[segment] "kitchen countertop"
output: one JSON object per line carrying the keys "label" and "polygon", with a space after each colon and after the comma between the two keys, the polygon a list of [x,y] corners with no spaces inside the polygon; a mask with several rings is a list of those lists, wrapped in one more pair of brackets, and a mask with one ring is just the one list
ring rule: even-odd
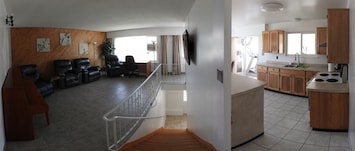
{"label": "kitchen countertop", "polygon": [[260,87],[264,87],[265,83],[261,81],[244,76],[233,73],[231,81],[232,81],[231,85],[231,89],[232,97],[240,95],[246,93],[255,89],[256,88]]}
{"label": "kitchen countertop", "polygon": [[310,71],[314,71],[318,72],[321,71],[327,71],[328,69],[327,65],[326,64],[322,65],[324,64],[306,64],[310,66],[306,68],[285,67],[284,66],[289,64],[285,62],[276,62],[266,61],[268,62],[258,63],[258,65],[260,65],[265,66],[278,68],[283,69],[295,70]]}
{"label": "kitchen countertop", "polygon": [[313,82],[309,82],[306,88],[307,88],[307,91],[322,92],[339,93],[349,93],[349,87],[348,83],[327,83]]}

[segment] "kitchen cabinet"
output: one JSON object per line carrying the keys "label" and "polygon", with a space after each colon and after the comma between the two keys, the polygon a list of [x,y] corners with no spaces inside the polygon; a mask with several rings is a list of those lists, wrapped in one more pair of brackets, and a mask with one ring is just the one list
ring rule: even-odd
{"label": "kitchen cabinet", "polygon": [[327,27],[317,27],[316,38],[316,50],[317,54],[321,54],[325,55],[327,52]]}
{"label": "kitchen cabinet", "polygon": [[336,93],[318,92],[310,91],[309,93],[310,115],[310,125],[313,129],[336,130],[347,130],[348,128],[349,120],[348,122],[349,116],[349,93]]}
{"label": "kitchen cabinet", "polygon": [[257,79],[266,83],[265,87],[267,87],[267,83],[268,79],[267,77],[268,73],[267,71],[267,67],[265,66],[258,65],[257,68]]}
{"label": "kitchen cabinet", "polygon": [[281,30],[267,30],[269,31],[264,31],[262,32],[263,46],[263,53],[272,53],[277,54],[282,53],[280,54],[284,53],[285,41],[285,32]]}
{"label": "kitchen cabinet", "polygon": [[345,64],[349,64],[349,9],[328,9],[328,34],[327,47],[328,63]]}
{"label": "kitchen cabinet", "polygon": [[268,31],[263,31],[262,34],[262,52],[264,53],[268,53],[272,52],[270,50],[270,32]]}
{"label": "kitchen cabinet", "polygon": [[280,84],[279,88],[281,92],[304,96],[306,91],[305,75],[305,71],[294,70],[280,69]]}
{"label": "kitchen cabinet", "polygon": [[279,91],[279,70],[281,69],[277,68],[268,67],[268,75],[267,75],[268,77],[267,88],[273,90]]}

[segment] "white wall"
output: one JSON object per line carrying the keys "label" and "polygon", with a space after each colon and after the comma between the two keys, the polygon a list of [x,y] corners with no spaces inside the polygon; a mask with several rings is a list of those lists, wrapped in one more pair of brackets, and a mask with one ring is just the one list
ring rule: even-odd
{"label": "white wall", "polygon": [[350,4],[349,6],[350,12],[350,54],[349,73],[349,81],[350,97],[349,116],[349,138],[351,147],[354,151],[355,147],[355,27],[355,0],[349,0]]}
{"label": "white wall", "polygon": [[[325,27],[327,26],[327,22],[326,18],[321,20],[308,20],[296,22],[286,22],[280,23],[270,24],[266,26],[266,30],[275,30],[279,29],[283,30],[287,33],[288,32],[312,32],[316,33],[316,28],[319,27]],[[259,46],[261,46],[259,52],[260,52],[258,56],[258,62],[264,62],[268,60],[271,61],[290,62],[288,61],[294,62],[294,57],[293,55],[289,56],[282,54],[273,54],[265,53],[267,54],[262,54],[262,45]],[[301,63],[316,64],[327,64],[327,59],[326,55],[313,55],[315,56],[307,57],[301,56],[300,59]],[[260,34],[261,36],[261,31]]]}
{"label": "white wall", "polygon": [[[186,82],[188,105],[188,128],[200,137],[213,145],[217,150],[222,151],[231,149],[230,139],[231,131],[230,117],[231,111],[230,105],[231,101],[231,87],[230,83],[231,77],[231,73],[230,64],[231,60],[230,56],[231,52],[231,0],[196,0],[187,18],[187,28],[191,37],[190,38],[195,45],[194,52],[194,58],[190,66],[187,67],[186,74]],[[223,84],[217,80],[217,69],[224,71],[224,84]]]}
{"label": "white wall", "polygon": [[[312,32],[316,33],[316,28],[319,27],[326,27],[327,23],[326,19],[321,19],[323,20],[308,20],[296,22],[287,22],[279,23],[264,25],[258,25],[239,28],[235,29],[233,26],[233,32],[232,36],[235,37],[258,36],[259,38],[259,49],[258,62],[274,61],[287,62],[293,62],[294,60],[294,56],[288,56],[284,54],[273,54],[267,53],[263,54],[262,51],[262,34],[261,36],[262,31],[267,30],[275,30],[279,29],[283,30],[287,33],[288,32]],[[301,63],[316,64],[327,64],[327,57],[324,55],[313,55],[315,56],[305,57],[304,56],[300,57],[301,61]]]}
{"label": "white wall", "polygon": [[[0,0],[0,17],[2,20],[0,23],[0,84],[3,85],[8,70],[11,64],[10,44],[9,26],[5,25],[5,21],[2,19],[5,19],[7,14],[4,2],[4,0]],[[0,150],[4,150],[6,140],[5,139],[4,125],[3,120],[4,122],[3,116],[2,97],[2,93],[0,93]]]}
{"label": "white wall", "polygon": [[183,106],[183,90],[167,90],[165,91],[166,107],[166,114],[169,115],[183,115],[184,111]]}

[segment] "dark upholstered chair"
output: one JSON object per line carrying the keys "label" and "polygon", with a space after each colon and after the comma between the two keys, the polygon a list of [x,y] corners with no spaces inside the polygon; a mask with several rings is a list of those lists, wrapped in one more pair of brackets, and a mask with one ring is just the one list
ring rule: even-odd
{"label": "dark upholstered chair", "polygon": [[54,66],[55,74],[61,78],[58,81],[58,85],[60,88],[64,88],[76,86],[82,83],[82,72],[81,74],[80,70],[74,70],[71,60],[55,60],[54,62]]}
{"label": "dark upholstered chair", "polygon": [[90,65],[90,62],[89,58],[78,58],[73,60],[74,66],[74,68],[80,70],[82,74],[83,82],[86,83],[98,80],[101,77],[100,68],[97,66],[94,67]]}
{"label": "dark upholstered chair", "polygon": [[139,73],[138,69],[137,64],[136,64],[133,56],[132,56],[129,55],[125,57],[126,60],[125,64],[125,68],[126,72],[129,76],[129,78],[132,74],[133,75],[139,76]]}
{"label": "dark upholstered chair", "polygon": [[41,76],[37,68],[37,65],[35,64],[29,64],[27,65],[23,65],[19,66],[23,78],[27,78],[32,80],[36,86],[38,90],[43,97],[47,96],[54,92],[54,88],[52,80],[50,78],[43,76]]}
{"label": "dark upholstered chair", "polygon": [[118,57],[115,55],[105,55],[105,62],[107,75],[112,77],[113,76],[120,76],[124,73],[124,69],[122,68],[121,67],[121,63],[119,61]]}

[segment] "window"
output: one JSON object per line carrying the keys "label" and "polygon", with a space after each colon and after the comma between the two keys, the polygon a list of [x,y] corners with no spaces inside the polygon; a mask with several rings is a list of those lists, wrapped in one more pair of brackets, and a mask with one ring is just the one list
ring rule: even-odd
{"label": "window", "polygon": [[125,57],[126,55],[130,55],[134,56],[136,62],[146,62],[154,60],[156,60],[157,54],[156,48],[157,38],[154,36],[133,36],[131,37],[125,37],[115,38],[114,43],[115,50],[114,54],[117,55],[120,61],[125,61]]}
{"label": "window", "polygon": [[287,36],[287,54],[292,55],[296,54],[296,53],[305,55],[309,55],[316,54],[315,45],[315,33],[288,33]]}
{"label": "window", "polygon": [[185,89],[183,92],[183,101],[186,102],[187,102],[187,93]]}

